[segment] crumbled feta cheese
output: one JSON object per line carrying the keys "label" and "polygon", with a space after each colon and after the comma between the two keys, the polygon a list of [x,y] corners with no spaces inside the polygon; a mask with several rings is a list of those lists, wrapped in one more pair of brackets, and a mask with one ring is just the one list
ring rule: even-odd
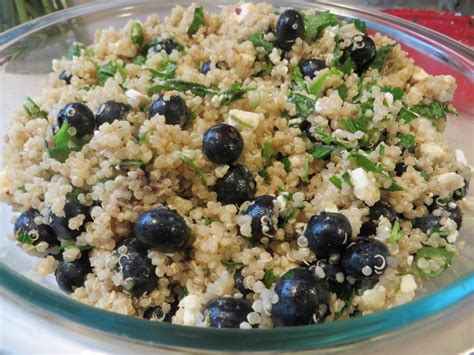
{"label": "crumbled feta cheese", "polygon": [[363,311],[367,310],[372,311],[382,310],[384,308],[386,295],[386,290],[384,286],[378,284],[373,288],[365,291],[357,300],[358,306],[359,306],[359,310]]}
{"label": "crumbled feta cheese", "polygon": [[255,11],[255,7],[257,7],[252,3],[244,3],[239,6],[240,11],[238,11],[234,12],[237,20],[240,23],[242,23],[246,16],[251,13]]}
{"label": "crumbled feta cheese", "polygon": [[420,147],[421,155],[426,157],[430,160],[432,161],[438,159],[440,159],[446,154],[444,150],[439,144],[435,143],[422,143]]}
{"label": "crumbled feta cheese", "polygon": [[393,104],[394,98],[392,94],[388,92],[384,94],[385,104],[386,102],[387,106],[391,106]]}
{"label": "crumbled feta cheese", "polygon": [[417,285],[414,277],[412,274],[408,274],[403,276],[402,276],[401,280],[400,287],[401,292],[406,293],[414,291],[417,289]]}
{"label": "crumbled feta cheese", "polygon": [[264,115],[262,114],[246,111],[235,109],[233,109],[228,112],[227,123],[239,129],[248,129],[255,130],[258,126],[260,122],[264,119]]}
{"label": "crumbled feta cheese", "polygon": [[151,99],[147,96],[134,89],[128,89],[125,93],[126,97],[127,96],[128,100],[127,100],[129,104],[135,107],[147,104],[151,102]]}
{"label": "crumbled feta cheese", "polygon": [[432,186],[434,194],[444,197],[449,195],[456,190],[462,188],[464,185],[464,181],[463,177],[458,174],[454,172],[448,172],[439,175],[433,176],[430,180],[430,187]]}
{"label": "crumbled feta cheese", "polygon": [[354,186],[354,193],[357,198],[365,202],[367,205],[372,206],[378,201],[380,200],[380,191],[376,184],[376,180],[372,173],[368,173],[362,168],[357,168],[357,169],[350,171],[351,180]]}
{"label": "crumbled feta cheese", "polygon": [[460,164],[466,166],[468,163],[463,151],[459,149],[456,149],[455,152],[456,161]]}
{"label": "crumbled feta cheese", "polygon": [[410,255],[407,257],[407,261],[408,265],[411,265],[413,263],[414,257],[413,255]]}

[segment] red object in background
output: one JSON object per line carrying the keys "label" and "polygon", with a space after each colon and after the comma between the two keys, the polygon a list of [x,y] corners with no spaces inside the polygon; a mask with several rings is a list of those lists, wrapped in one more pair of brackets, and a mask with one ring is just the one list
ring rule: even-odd
{"label": "red object in background", "polygon": [[414,22],[446,35],[469,46],[474,47],[474,21],[472,17],[468,16],[454,15],[456,14],[445,12],[438,12],[431,10],[399,9],[384,9],[383,12]]}

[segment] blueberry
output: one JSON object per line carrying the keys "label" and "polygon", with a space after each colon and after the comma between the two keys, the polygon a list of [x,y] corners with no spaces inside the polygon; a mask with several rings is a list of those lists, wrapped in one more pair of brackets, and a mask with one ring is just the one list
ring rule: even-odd
{"label": "blueberry", "polygon": [[380,200],[370,207],[369,212],[368,221],[363,224],[361,228],[360,235],[367,236],[374,235],[376,232],[376,228],[378,224],[380,217],[384,217],[388,219],[392,225],[397,219],[397,214],[393,208],[389,203]]}
{"label": "blueberry", "polygon": [[170,309],[166,314],[164,320],[166,322],[170,323],[172,322],[172,318],[176,313],[179,308],[179,301],[177,297],[174,302],[171,304]]}
{"label": "blueberry", "polygon": [[241,323],[247,321],[247,315],[252,312],[252,308],[249,302],[243,299],[237,299],[230,297],[223,297],[210,301],[204,308],[204,314],[209,320],[210,326],[216,328],[239,328]]}
{"label": "blueberry", "polygon": [[[459,206],[454,202],[445,202],[441,199],[436,197],[433,198],[433,202],[428,208],[429,213],[425,216],[420,218],[415,219],[414,228],[420,228],[423,232],[428,233],[429,229],[434,229],[442,227],[441,222],[442,217],[445,216],[450,218],[455,221],[459,230],[462,225],[463,219],[462,212]],[[436,210],[442,210],[436,213],[432,213]]]}
{"label": "blueberry", "polygon": [[310,122],[306,120],[304,120],[300,125],[300,127],[299,127],[302,133],[303,134],[313,143],[315,143],[317,141],[313,134],[312,126]]}
{"label": "blueberry", "polygon": [[61,127],[64,122],[67,122],[69,126],[75,128],[76,132],[75,134],[78,138],[82,137],[86,135],[92,135],[95,129],[95,118],[93,112],[85,105],[81,103],[77,102],[75,103],[71,103],[65,106],[65,108],[59,111],[57,122],[57,130]]}
{"label": "blueberry", "polygon": [[346,49],[346,51],[354,63],[356,67],[356,73],[360,75],[368,66],[375,58],[376,54],[376,47],[374,41],[367,35],[362,36],[358,35],[352,39],[351,45]]}
{"label": "blueberry", "polygon": [[[49,221],[52,228],[56,234],[59,239],[69,240],[73,240],[83,232],[85,231],[85,224],[91,220],[89,212],[89,207],[85,206],[81,204],[77,201],[73,199],[68,199],[65,204],[64,209],[65,217],[60,217],[55,215],[51,213],[49,217]],[[70,229],[68,225],[69,224],[69,220],[81,214],[85,216],[84,220],[81,226],[77,229]]]}
{"label": "blueberry", "polygon": [[164,320],[166,315],[160,306],[154,306],[156,307],[151,307],[144,311],[143,318],[150,320],[157,321],[162,321]]}
{"label": "blueberry", "polygon": [[117,120],[122,120],[125,114],[131,110],[131,106],[130,105],[117,102],[110,100],[101,105],[98,110],[96,114],[96,118],[97,126],[98,127],[105,123],[111,123]]}
{"label": "blueberry", "polygon": [[59,79],[64,81],[68,86],[69,84],[70,86],[71,82],[72,75],[68,74],[64,69],[59,75]]}
{"label": "blueberry", "polygon": [[205,75],[211,70],[211,64],[212,64],[211,60],[207,60],[202,63],[200,68],[200,72]]}
{"label": "blueberry", "polygon": [[432,214],[433,213],[429,213],[423,217],[419,217],[414,220],[413,224],[413,228],[417,228],[421,230],[421,231],[425,233],[429,233],[431,229],[432,230],[440,229],[442,226],[440,222],[441,220],[441,216],[437,216]]}
{"label": "blueberry", "polygon": [[241,269],[237,269],[234,274],[234,286],[244,297],[249,294],[253,292],[253,291],[246,288],[244,284],[244,278],[242,274]]}
{"label": "blueberry", "polygon": [[327,314],[329,301],[329,291],[327,283],[318,280],[310,270],[303,268],[294,268],[285,273],[277,282],[274,290],[278,299],[276,303],[272,305],[272,312],[271,317],[275,327],[306,325],[318,321]]}
{"label": "blueberry", "polygon": [[319,59],[315,58],[310,58],[312,59],[307,59],[300,62],[299,67],[303,77],[308,77],[312,80],[315,76],[316,72],[317,72],[325,68],[326,68],[325,62]]}
{"label": "blueberry", "polygon": [[184,100],[179,96],[171,96],[168,101],[164,99],[164,95],[160,95],[151,105],[149,109],[149,118],[150,118],[158,114],[164,116],[166,124],[173,125],[179,125],[183,127],[187,120],[189,114],[188,109]]}
{"label": "blueberry", "polygon": [[400,162],[395,165],[395,173],[397,177],[401,177],[407,170],[408,167],[402,162]]}
{"label": "blueberry", "polygon": [[189,240],[191,232],[183,217],[175,211],[165,207],[161,207],[152,209],[142,213],[138,218],[134,227],[134,231],[137,238],[143,244],[156,249],[162,252],[169,253],[175,252],[183,248]]}
{"label": "blueberry", "polygon": [[300,13],[295,10],[289,9],[281,14],[278,19],[276,26],[275,34],[276,38],[276,43],[278,47],[284,50],[290,50],[295,41],[299,37],[303,37],[305,32],[304,27],[304,23],[303,18]]}
{"label": "blueberry", "polygon": [[315,215],[311,217],[306,227],[304,234],[308,241],[308,245],[318,258],[323,258],[331,256],[333,254],[337,254],[343,251],[345,247],[349,244],[352,236],[352,228],[348,218],[339,213],[327,212],[323,212],[318,215]]}
{"label": "blueberry", "polygon": [[69,262],[63,260],[59,262],[58,266],[55,272],[55,276],[57,283],[61,290],[67,293],[71,293],[76,288],[83,286],[85,279],[87,274],[91,272],[92,270],[89,260],[88,253],[83,253],[80,258],[73,261]]}
{"label": "blueberry", "polygon": [[342,259],[342,266],[346,273],[356,279],[362,279],[368,277],[373,277],[382,274],[387,265],[386,259],[388,255],[388,250],[385,244],[375,239],[363,238],[358,238],[357,240],[349,245],[343,254]]}
{"label": "blueberry", "polygon": [[31,245],[36,245],[42,242],[48,243],[49,247],[59,245],[59,242],[56,235],[51,227],[45,224],[38,224],[34,221],[36,217],[40,217],[40,215],[37,211],[29,210],[22,213],[16,220],[14,226],[14,230],[15,238],[20,241],[25,242],[31,240]]}
{"label": "blueberry", "polygon": [[217,180],[215,187],[215,190],[217,194],[217,200],[223,204],[234,204],[241,205],[242,203],[253,199],[256,191],[256,183],[252,174],[242,165],[237,164],[231,166],[225,176]]}
{"label": "blueberry", "polygon": [[242,152],[244,145],[243,139],[238,130],[231,126],[223,123],[220,123],[213,126],[207,130],[203,137],[203,151],[209,160],[218,164],[230,164],[234,162],[238,159]]}
{"label": "blueberry", "polygon": [[264,236],[272,236],[275,232],[275,224],[274,211],[274,207],[275,197],[270,195],[264,195],[256,198],[248,207],[243,214],[251,217],[251,236],[254,241],[259,241]]}
{"label": "blueberry", "polygon": [[123,282],[120,288],[135,297],[139,297],[146,293],[149,293],[158,287],[158,278],[155,273],[155,267],[147,256],[147,248],[135,238],[130,238],[125,240],[122,245],[118,246],[115,253],[118,258],[118,271],[123,275]]}
{"label": "blueberry", "polygon": [[319,259],[309,267],[309,270],[313,272],[315,276],[318,280],[327,281],[330,291],[337,294],[338,296],[343,294],[352,288],[347,280],[347,276],[345,272],[340,264],[333,264],[329,262],[324,259]]}
{"label": "blueberry", "polygon": [[157,43],[152,46],[152,50],[157,53],[164,51],[169,55],[170,54],[175,50],[179,50],[181,46],[177,43],[170,39]]}

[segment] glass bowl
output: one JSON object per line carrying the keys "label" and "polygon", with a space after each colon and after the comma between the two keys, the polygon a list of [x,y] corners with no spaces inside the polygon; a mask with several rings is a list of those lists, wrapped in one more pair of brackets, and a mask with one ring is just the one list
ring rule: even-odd
{"label": "glass bowl", "polygon": [[[79,303],[61,294],[51,277],[41,280],[31,273],[33,259],[21,252],[7,236],[12,232],[11,211],[7,205],[1,205],[0,276],[2,298],[10,300],[14,306],[32,310],[43,319],[43,325],[57,323],[84,335],[90,339],[116,339],[109,345],[138,344],[141,350],[158,348],[228,351],[298,351],[319,348],[323,353],[331,349],[354,349],[355,345],[397,337],[429,324],[443,324],[448,315],[461,315],[474,301],[473,218],[467,218],[462,231],[466,246],[451,268],[440,277],[426,283],[415,301],[395,308],[359,318],[318,325],[263,330],[217,329],[187,327],[123,316]],[[35,96],[41,92],[41,81],[51,69],[51,60],[65,54],[70,44],[75,41],[91,43],[96,28],[121,27],[132,18],[145,19],[151,12],[165,16],[176,3],[187,5],[189,1],[115,1],[84,5],[40,18],[0,34],[0,70],[1,116],[0,135],[4,136],[10,114],[14,108],[21,106],[25,96]],[[342,5],[311,1],[289,1],[277,0],[271,2],[276,6],[329,10],[342,18],[356,17],[365,21],[371,30],[384,33],[398,41],[425,70],[432,74],[449,74],[455,77],[459,86],[453,102],[460,114],[459,118],[451,118],[445,135],[453,146],[463,149],[469,161],[474,161],[474,101],[472,96],[474,79],[472,50],[444,36],[417,25],[384,14]],[[215,11],[232,1],[199,1],[208,11]]]}

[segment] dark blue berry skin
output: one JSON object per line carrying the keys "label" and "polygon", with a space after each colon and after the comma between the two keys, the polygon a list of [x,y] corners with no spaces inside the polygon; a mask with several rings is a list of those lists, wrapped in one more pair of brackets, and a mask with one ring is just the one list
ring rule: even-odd
{"label": "dark blue berry skin", "polygon": [[28,234],[32,241],[32,245],[36,245],[42,242],[48,243],[49,247],[55,246],[60,244],[57,238],[55,232],[51,228],[51,227],[45,224],[36,224],[34,220],[40,214],[32,209],[27,211],[22,213],[16,220],[14,226],[14,233],[16,238],[18,238],[23,234]]}
{"label": "dark blue berry skin", "polygon": [[64,81],[68,86],[69,84],[70,86],[71,82],[72,75],[68,74],[64,69],[59,75],[59,79]]}
{"label": "dark blue berry skin", "polygon": [[254,291],[247,289],[244,285],[244,278],[241,272],[241,269],[237,269],[234,274],[234,286],[244,297]]}
{"label": "dark blue berry skin", "polygon": [[163,321],[166,315],[165,314],[160,306],[154,306],[156,307],[151,307],[146,310],[143,315],[143,318],[150,320],[157,321]]}
{"label": "dark blue berry skin", "polygon": [[241,323],[247,321],[247,315],[252,312],[252,308],[249,302],[243,299],[237,299],[230,297],[223,297],[210,301],[204,308],[204,314],[208,317],[211,327],[218,328],[239,328]]}
{"label": "dark blue berry skin", "polygon": [[407,170],[407,166],[402,162],[398,162],[400,163],[397,163],[394,170],[397,177],[401,177]]}
{"label": "dark blue berry skin", "polygon": [[[345,293],[353,287],[348,283],[345,272],[340,264],[333,264],[324,259],[319,259],[309,267],[309,270],[313,272],[315,277],[319,280],[328,282],[329,290],[334,293],[335,293],[339,296]],[[317,270],[318,267],[322,269],[323,273],[323,277],[319,270]]]}
{"label": "dark blue berry skin", "polygon": [[429,233],[431,231],[429,230],[438,229],[442,227],[442,226],[440,222],[441,218],[441,216],[436,216],[431,213],[429,213],[423,217],[419,217],[414,220],[413,224],[413,228],[417,228],[421,230],[421,231],[425,233]]}
{"label": "dark blue berry skin", "polygon": [[388,255],[388,250],[385,244],[375,239],[363,238],[358,238],[357,240],[349,245],[343,254],[341,263],[344,270],[347,274],[358,280],[370,277],[375,277],[382,274],[387,265],[386,259]]}
{"label": "dark blue berry skin", "polygon": [[118,269],[122,274],[124,282],[121,286],[122,290],[130,294],[135,297],[139,297],[146,293],[149,293],[158,287],[158,278],[155,273],[155,267],[147,256],[147,248],[135,238],[128,238],[122,245],[118,246],[115,253],[118,257]]}
{"label": "dark blue berry skin", "polygon": [[189,114],[188,109],[184,100],[179,96],[171,96],[168,101],[165,102],[164,95],[160,95],[151,105],[149,109],[149,119],[158,114],[164,116],[166,124],[173,125],[179,125],[183,127],[187,120]]}
{"label": "dark blue berry skin", "polygon": [[368,35],[364,35],[361,41],[357,41],[353,39],[352,43],[346,50],[348,54],[354,63],[356,67],[356,73],[360,75],[365,71],[370,64],[375,58],[377,50],[374,42]]}
{"label": "dark blue berry skin", "polygon": [[444,210],[442,212],[443,217],[448,212],[447,216],[455,221],[457,225],[458,229],[462,226],[463,217],[462,212],[459,206],[456,202],[445,202],[437,196],[433,196],[433,203],[428,207],[428,211],[431,213],[438,209]]}
{"label": "dark blue berry skin", "polygon": [[295,41],[299,37],[303,37],[305,32],[303,18],[300,13],[295,10],[290,9],[283,12],[278,19],[275,32],[276,39],[276,43],[278,47],[285,51],[290,50]]}
{"label": "dark blue berry skin", "polygon": [[321,60],[316,58],[310,58],[312,59],[307,59],[301,62],[300,61],[299,67],[303,77],[308,77],[312,80],[314,78],[316,73],[321,70],[325,68],[326,68],[325,62]]}
{"label": "dark blue berry skin", "polygon": [[60,128],[64,122],[67,122],[69,126],[75,128],[76,132],[75,136],[79,138],[88,135],[92,135],[96,127],[96,123],[94,115],[92,111],[85,105],[81,103],[77,102],[75,103],[71,103],[65,106],[65,108],[59,111],[56,130]]}
{"label": "dark blue berry skin", "polygon": [[312,143],[316,143],[317,140],[316,139],[313,134],[311,129],[312,127],[311,123],[309,121],[305,120],[300,124],[300,127],[299,127],[301,131]]}
{"label": "dark blue berry skin", "polygon": [[152,50],[157,53],[162,52],[160,51],[165,51],[168,55],[172,53],[174,49],[175,50],[179,50],[180,45],[170,39],[156,44],[152,47]]}
{"label": "dark blue berry skin", "polygon": [[222,123],[220,123],[213,126],[206,131],[203,137],[203,151],[209,160],[217,164],[230,164],[236,161],[241,154],[244,147],[244,141],[239,131],[232,126]]}
{"label": "dark blue berry skin", "polygon": [[212,64],[211,60],[207,60],[203,62],[200,68],[200,72],[205,75],[211,70],[211,64]]}
{"label": "dark blue berry skin", "polygon": [[[89,207],[82,205],[78,201],[71,199],[72,200],[67,200],[64,207],[65,217],[59,217],[50,213],[49,220],[51,227],[54,231],[59,239],[68,240],[73,240],[83,232],[85,231],[85,224],[91,220],[89,212]],[[85,218],[80,228],[73,230],[69,228],[68,224],[70,219],[75,217],[80,214],[85,215]]]}
{"label": "dark blue berry skin", "polygon": [[382,216],[388,219],[392,225],[397,219],[397,214],[393,208],[389,203],[380,200],[370,207],[369,212],[368,221],[363,224],[361,228],[360,235],[367,237],[376,233],[376,227],[378,226],[379,218]]}
{"label": "dark blue berry skin", "polygon": [[292,269],[285,273],[276,283],[274,291],[278,297],[278,301],[272,305],[272,311],[271,318],[275,327],[306,325],[311,324],[323,318],[327,314],[329,299],[329,291],[327,283],[318,280],[310,270],[301,267]]}
{"label": "dark blue berry skin", "polygon": [[88,253],[83,252],[80,258],[71,262],[61,260],[55,272],[55,276],[57,283],[61,290],[67,293],[73,292],[75,288],[83,286],[85,279],[86,275],[92,271],[92,269],[89,260]]}
{"label": "dark blue berry skin", "polygon": [[110,100],[101,105],[98,110],[95,116],[97,123],[97,127],[98,127],[105,123],[111,123],[117,120],[122,120],[127,112],[131,111],[131,106],[127,104],[120,103]]}
{"label": "dark blue berry skin", "polygon": [[[266,235],[272,235],[276,232],[273,222],[272,218],[274,209],[274,205],[275,197],[270,195],[265,195],[255,198],[255,199],[246,210],[244,213],[252,218],[251,225],[252,240],[256,241],[260,241],[261,238]],[[263,228],[264,226],[268,227],[268,231],[265,233],[263,233]]]}
{"label": "dark blue berry skin", "polygon": [[165,207],[160,207],[143,212],[138,218],[135,224],[134,229],[135,235],[140,242],[148,247],[155,248],[159,251],[167,253],[175,252],[184,248],[190,237],[191,232],[183,217],[175,211]]}
{"label": "dark blue berry skin", "polygon": [[323,212],[319,214],[312,216],[307,225],[304,234],[308,241],[308,245],[318,258],[326,258],[334,254],[338,254],[342,252],[346,246],[350,243],[352,235],[352,228],[348,218],[339,213],[327,212]]}
{"label": "dark blue berry skin", "polygon": [[254,198],[256,189],[256,183],[252,174],[242,165],[237,164],[231,166],[225,176],[217,180],[215,186],[215,190],[217,194],[217,200],[223,204],[235,204],[240,206],[243,202],[251,200]]}

